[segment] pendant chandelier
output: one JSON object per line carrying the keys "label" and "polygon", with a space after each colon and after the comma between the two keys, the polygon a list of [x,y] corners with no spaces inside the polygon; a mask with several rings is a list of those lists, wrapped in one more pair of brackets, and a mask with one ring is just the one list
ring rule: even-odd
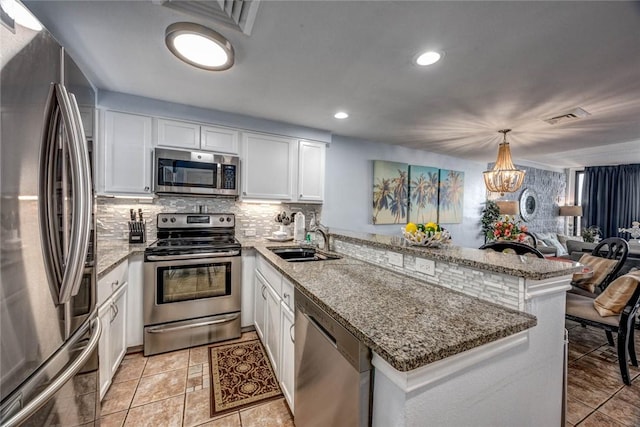
{"label": "pendant chandelier", "polygon": [[501,197],[505,193],[517,191],[522,185],[524,180],[525,171],[516,169],[512,161],[509,145],[506,139],[506,134],[512,130],[510,129],[499,130],[503,135],[503,141],[500,145],[496,162],[492,170],[483,172],[484,179],[486,188],[491,192],[495,192],[500,193]]}

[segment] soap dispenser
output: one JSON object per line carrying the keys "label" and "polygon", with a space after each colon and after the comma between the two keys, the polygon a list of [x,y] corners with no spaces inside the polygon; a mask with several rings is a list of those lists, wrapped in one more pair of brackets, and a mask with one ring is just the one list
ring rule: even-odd
{"label": "soap dispenser", "polygon": [[301,212],[296,212],[294,219],[294,241],[299,242],[304,242],[306,233],[305,226],[305,215]]}

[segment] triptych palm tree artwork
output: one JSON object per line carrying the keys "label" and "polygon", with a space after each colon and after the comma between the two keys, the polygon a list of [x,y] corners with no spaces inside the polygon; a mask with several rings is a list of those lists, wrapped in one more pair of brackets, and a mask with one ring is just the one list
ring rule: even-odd
{"label": "triptych palm tree artwork", "polygon": [[462,219],[464,188],[464,172],[421,166],[410,165],[403,163],[374,160],[373,165],[373,209],[372,220],[373,224],[401,224],[409,222],[418,223],[434,222],[442,224],[461,223]]}

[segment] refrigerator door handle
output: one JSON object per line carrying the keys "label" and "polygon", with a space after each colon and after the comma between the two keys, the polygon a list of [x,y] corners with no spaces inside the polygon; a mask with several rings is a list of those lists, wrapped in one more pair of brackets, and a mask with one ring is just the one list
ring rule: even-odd
{"label": "refrigerator door handle", "polygon": [[39,197],[40,227],[44,253],[45,267],[51,292],[55,303],[60,304],[60,285],[63,280],[64,264],[63,266],[64,251],[55,227],[56,219],[56,209],[57,205],[55,197],[56,191],[55,185],[56,167],[55,160],[57,148],[56,144],[58,136],[60,115],[59,103],[57,95],[56,85],[52,84],[48,95],[45,112],[46,121],[40,155],[39,180]]}
{"label": "refrigerator door handle", "polygon": [[11,427],[18,426],[37,411],[59,391],[70,379],[76,375],[85,364],[93,352],[97,347],[102,330],[101,322],[99,318],[95,318],[91,323],[92,334],[86,347],[78,357],[71,363],[67,369],[63,372],[40,393],[32,399],[17,413],[5,422],[3,422],[2,427]]}
{"label": "refrigerator door handle", "polygon": [[74,201],[80,205],[79,208],[82,213],[78,220],[81,222],[81,231],[78,240],[78,253],[80,257],[78,265],[79,272],[78,277],[73,283],[71,290],[71,296],[77,295],[82,281],[84,262],[87,256],[91,232],[92,198],[91,169],[88,151],[80,111],[75,96],[69,92],[69,98],[72,117],[76,131],[76,147],[78,166],[81,177],[81,185],[77,194],[74,193]]}
{"label": "refrigerator door handle", "polygon": [[87,193],[90,189],[81,163],[83,158],[87,156],[82,154],[84,145],[80,136],[73,111],[73,105],[65,88],[62,84],[56,84],[56,91],[60,104],[60,108],[67,133],[69,142],[69,157],[71,165],[72,184],[73,190],[71,228],[66,266],[60,290],[59,303],[64,304],[70,300],[75,289],[76,293],[81,280],[88,241],[84,245],[81,240],[87,236],[90,221],[85,217],[87,198]]}

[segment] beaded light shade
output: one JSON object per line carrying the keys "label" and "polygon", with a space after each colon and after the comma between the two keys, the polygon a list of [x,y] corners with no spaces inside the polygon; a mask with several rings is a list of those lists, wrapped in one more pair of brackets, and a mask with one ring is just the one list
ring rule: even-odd
{"label": "beaded light shade", "polygon": [[512,129],[506,129],[498,131],[503,134],[503,141],[500,145],[496,162],[492,170],[483,172],[484,179],[486,188],[490,191],[499,193],[503,195],[508,192],[515,192],[521,187],[524,181],[525,171],[516,169],[512,161],[509,144],[506,139],[506,135]]}

